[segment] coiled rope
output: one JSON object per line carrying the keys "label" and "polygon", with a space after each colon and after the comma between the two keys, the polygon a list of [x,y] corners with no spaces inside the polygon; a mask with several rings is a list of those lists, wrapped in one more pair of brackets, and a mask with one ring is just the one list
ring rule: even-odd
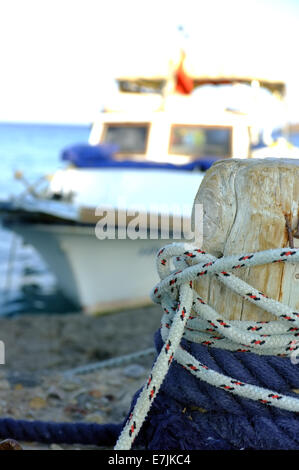
{"label": "coiled rope", "polygon": [[[15,420],[8,418],[0,419],[0,437],[48,443],[77,443],[107,446],[113,445],[119,435],[115,449],[129,449],[133,442],[146,448],[154,450],[199,449],[299,449],[299,401],[293,389],[299,389],[299,370],[288,357],[298,350],[297,339],[299,332],[299,313],[285,305],[271,299],[228,272],[240,268],[275,262],[299,262],[299,250],[285,248],[218,259],[200,250],[185,244],[172,244],[160,250],[156,259],[161,281],[152,292],[153,301],[161,304],[164,310],[161,326],[155,337],[156,347],[159,353],[147,382],[143,389],[135,394],[131,410],[123,424],[111,424],[61,423]],[[278,317],[278,322],[241,322],[224,320],[193,290],[193,281],[210,274],[215,275],[226,285],[246,299]]]}
{"label": "coiled rope", "polygon": [[[225,354],[250,352],[258,358],[260,354],[266,368],[265,357],[281,356],[288,357],[298,349],[297,338],[299,331],[299,313],[285,305],[268,297],[229,272],[241,268],[279,262],[299,262],[299,250],[284,248],[231,256],[219,259],[187,244],[172,244],[161,249],[157,256],[157,266],[161,281],[152,292],[152,300],[162,305],[164,312],[161,325],[161,334],[163,346],[154,364],[148,380],[140,393],[135,405],[129,416],[114,449],[130,449],[144,422],[164,380],[173,359],[197,378],[212,386],[242,398],[253,400],[261,406],[272,407],[291,412],[299,412],[299,399],[276,391],[239,380],[216,370],[203,361],[199,361],[181,345],[182,338],[206,346],[215,346]],[[225,285],[248,301],[256,304],[268,312],[278,317],[279,321],[257,322],[229,321],[223,318],[194,291],[193,282],[207,275],[215,275]],[[208,421],[207,417],[202,414],[198,419]],[[228,424],[228,416],[224,421]],[[266,423],[266,417],[262,423]]]}

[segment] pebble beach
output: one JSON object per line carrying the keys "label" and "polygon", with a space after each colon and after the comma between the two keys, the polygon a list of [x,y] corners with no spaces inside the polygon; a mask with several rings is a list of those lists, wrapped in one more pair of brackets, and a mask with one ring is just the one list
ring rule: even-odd
{"label": "pebble beach", "polygon": [[[154,353],[119,364],[83,373],[72,373],[74,368],[104,361],[133,353],[154,347],[154,333],[160,325],[161,309],[158,305],[146,307],[93,317],[80,314],[54,315],[25,315],[0,319],[0,339],[5,343],[5,365],[0,365],[0,409],[1,417],[19,419],[61,422],[110,423],[120,423],[127,415],[133,395],[144,384],[154,359]],[[52,444],[41,444],[34,442],[20,442],[24,449],[48,450],[81,449],[102,449],[95,446]]]}

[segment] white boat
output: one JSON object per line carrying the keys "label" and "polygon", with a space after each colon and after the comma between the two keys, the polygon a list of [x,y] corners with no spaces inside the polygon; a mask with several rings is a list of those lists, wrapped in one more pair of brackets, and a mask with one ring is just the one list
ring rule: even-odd
{"label": "white boat", "polygon": [[[193,198],[202,178],[202,172],[176,172],[172,170],[160,170],[150,169],[145,171],[113,169],[105,169],[101,171],[68,169],[68,181],[74,191],[80,189],[72,202],[37,199],[29,195],[21,201],[16,200],[2,205],[1,216],[5,226],[21,236],[25,242],[35,247],[56,277],[59,286],[67,298],[81,307],[87,313],[98,313],[120,308],[150,304],[149,294],[152,287],[158,280],[155,264],[155,255],[161,246],[177,240],[172,238],[174,225],[178,227],[176,237],[180,236],[182,228],[186,227],[185,234],[188,230],[189,212],[192,208]],[[146,220],[145,230],[139,238],[134,239],[126,234],[135,219],[134,212],[152,214],[156,206],[158,217],[150,238],[147,232],[149,225]],[[103,215],[108,210],[116,209],[118,218],[114,238],[98,239],[97,229]],[[171,216],[168,223],[166,204],[164,212],[159,214],[159,208],[164,208],[160,201],[167,201],[172,199]],[[90,203],[91,194],[98,197],[99,205],[97,213]],[[124,224],[119,224],[122,212]],[[56,191],[56,178],[54,178]]]}
{"label": "white boat", "polygon": [[[90,136],[89,146],[75,147],[66,150],[63,155],[67,163],[65,168],[57,171],[49,178],[49,182],[42,191],[30,187],[25,195],[1,204],[0,213],[4,225],[20,235],[25,242],[34,246],[48,264],[64,294],[88,313],[101,313],[117,308],[150,303],[149,292],[157,280],[154,255],[162,245],[175,241],[172,236],[174,220],[189,221],[194,197],[207,168],[213,159],[251,157],[251,146],[253,139],[260,131],[252,114],[238,109],[229,109],[216,102],[207,101],[198,93],[184,95],[169,91],[169,80],[153,77],[142,78],[125,76],[118,79],[119,91],[115,100],[110,102],[94,123]],[[133,239],[119,237],[120,230],[129,226],[132,219],[128,211],[160,216],[155,238],[139,238]],[[95,235],[99,221],[105,219],[107,209],[124,215],[123,224],[118,221],[115,238],[100,239]],[[256,83],[256,78],[218,76],[214,77],[193,77],[193,85],[228,83],[236,89]],[[282,82],[262,80],[261,84],[282,93]],[[170,232],[165,231],[163,223],[170,216]]]}

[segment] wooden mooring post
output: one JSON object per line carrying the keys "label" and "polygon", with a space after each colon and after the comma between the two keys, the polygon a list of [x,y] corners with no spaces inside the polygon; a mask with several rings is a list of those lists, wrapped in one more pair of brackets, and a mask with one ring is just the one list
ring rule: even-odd
{"label": "wooden mooring post", "polygon": [[[299,247],[299,214],[299,160],[291,159],[253,159],[235,160],[223,160],[217,163],[207,172],[195,198],[194,204],[199,203],[203,204],[203,249],[217,257],[292,246]],[[299,263],[272,263],[267,265],[238,269],[236,275],[266,295],[299,310]],[[264,321],[275,320],[274,316],[243,299],[222,284],[214,275],[197,283],[196,289],[201,296],[222,315],[227,319]]]}

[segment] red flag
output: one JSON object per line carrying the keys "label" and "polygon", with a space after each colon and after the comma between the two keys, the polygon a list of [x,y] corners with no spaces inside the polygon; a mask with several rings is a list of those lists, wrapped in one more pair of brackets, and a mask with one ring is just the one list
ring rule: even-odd
{"label": "red flag", "polygon": [[194,84],[192,79],[188,76],[184,69],[184,59],[182,59],[176,73],[176,79],[175,92],[181,94],[190,94],[194,88]]}

